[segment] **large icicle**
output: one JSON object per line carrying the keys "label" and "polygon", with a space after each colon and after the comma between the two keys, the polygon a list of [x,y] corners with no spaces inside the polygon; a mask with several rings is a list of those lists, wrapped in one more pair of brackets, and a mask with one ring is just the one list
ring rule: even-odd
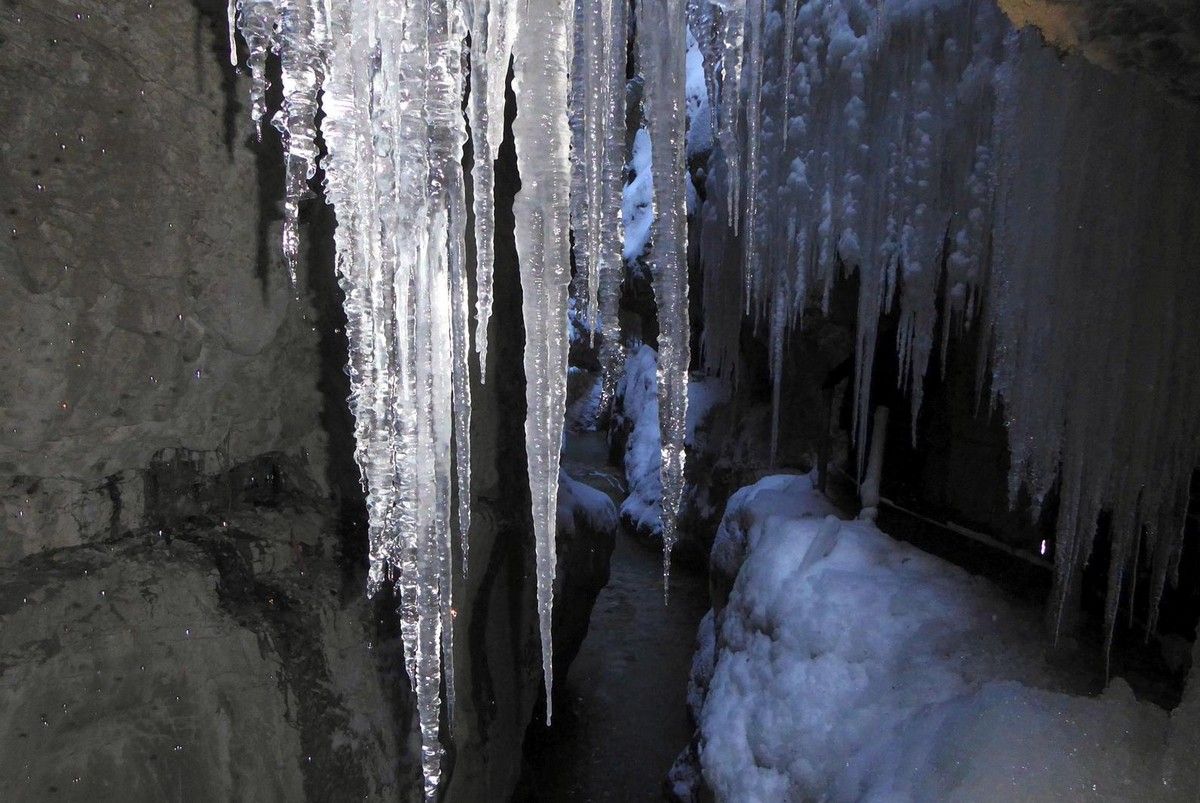
{"label": "large icicle", "polygon": [[570,128],[568,110],[573,8],[568,0],[530,0],[524,7],[513,49],[514,88],[519,106],[513,130],[522,185],[514,201],[516,244],[520,263],[526,343],[524,359],[527,403],[526,446],[536,552],[537,593],[546,695],[547,723],[551,714],[552,674],[551,614],[556,563],[555,539],[558,480],[564,418],[568,344],[566,327],[570,260]]}
{"label": "large icicle", "polygon": [[517,26],[517,7],[514,0],[474,0],[471,25],[471,96],[469,108],[473,149],[473,170],[476,258],[476,350],[479,356],[481,381],[486,380],[486,362],[488,347],[488,330],[493,304],[494,228],[494,163],[498,156],[504,133],[505,90]]}
{"label": "large icicle", "polygon": [[469,385],[462,147],[466,137],[462,115],[464,26],[459,0],[435,0],[428,4],[383,0],[375,3],[280,0],[276,3],[243,3],[238,18],[251,55],[253,113],[257,123],[265,114],[265,64],[267,48],[277,48],[282,63],[284,103],[275,120],[287,148],[285,255],[294,260],[296,212],[314,167],[317,99],[323,77],[326,197],[337,209],[337,270],[345,295],[356,452],[368,498],[372,594],[388,587],[398,592],[407,670],[416,692],[426,798],[435,797],[441,777],[440,715],[443,684],[453,722],[452,469],[458,463],[459,534],[464,550],[469,519]]}
{"label": "large icicle", "polygon": [[688,314],[685,127],[686,123],[685,84],[687,41],[686,11],[683,0],[652,0],[638,4],[638,64],[645,81],[644,110],[651,141],[652,161],[655,170],[654,201],[656,215],[653,240],[649,259],[659,322],[659,362],[658,385],[662,455],[661,472],[663,493],[662,512],[664,588],[669,584],[670,555],[676,539],[676,525],[684,488],[687,389],[690,358],[690,330]]}
{"label": "large icicle", "polygon": [[[470,436],[471,406],[469,282],[465,249],[467,215],[464,180],[460,162],[460,169],[449,169],[446,174],[450,224],[449,255],[454,360],[452,369],[457,495],[458,528],[462,574],[466,576],[469,554],[469,534],[471,519],[471,443]],[[451,155],[461,155],[467,136],[461,115],[456,115],[453,124],[453,135],[456,141]],[[464,45],[463,33],[465,22],[461,7],[455,4],[451,19],[455,29],[451,41]],[[467,52],[464,46],[460,53],[459,75],[455,91],[456,97],[461,97],[467,68],[464,62]]]}
{"label": "large icicle", "polygon": [[618,0],[577,0],[575,8],[575,31],[572,91],[572,220],[575,248],[575,292],[577,308],[585,310],[593,340],[597,329],[601,334],[600,359],[602,370],[600,410],[607,410],[624,356],[617,317],[623,273],[621,219],[625,123],[624,86],[626,51],[625,3]]}

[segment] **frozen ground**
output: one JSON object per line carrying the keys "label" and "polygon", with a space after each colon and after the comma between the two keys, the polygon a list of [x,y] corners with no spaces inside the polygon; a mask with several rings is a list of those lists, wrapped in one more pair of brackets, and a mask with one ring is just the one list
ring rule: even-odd
{"label": "frozen ground", "polygon": [[[984,581],[891,538],[867,522],[839,520],[807,476],[771,476],[739,491],[729,502],[713,548],[714,610],[702,623],[689,696],[699,726],[693,747],[707,784],[721,801],[840,800],[1197,800],[1186,774],[1194,775],[1197,690],[1192,688],[1174,721],[1162,709],[1138,701],[1119,677],[1098,698],[1069,694],[1070,681],[1047,668],[1039,611],[1017,606]],[[686,799],[696,791],[683,763],[674,773],[677,794]]]}

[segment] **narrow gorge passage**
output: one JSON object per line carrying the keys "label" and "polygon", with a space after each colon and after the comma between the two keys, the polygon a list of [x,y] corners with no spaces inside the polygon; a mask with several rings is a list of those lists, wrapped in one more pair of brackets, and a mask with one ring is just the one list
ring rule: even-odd
{"label": "narrow gorge passage", "polygon": [[[692,734],[685,699],[697,625],[709,606],[705,576],[694,569],[678,564],[672,570],[670,605],[663,605],[661,553],[621,529],[617,533],[609,581],[596,601],[586,639],[571,666],[565,688],[557,699],[553,726],[529,738],[530,783],[515,799],[531,801],[662,801],[662,784],[672,763]],[[563,458],[568,473],[620,500],[623,485],[619,469],[606,465],[605,433],[570,433]]]}

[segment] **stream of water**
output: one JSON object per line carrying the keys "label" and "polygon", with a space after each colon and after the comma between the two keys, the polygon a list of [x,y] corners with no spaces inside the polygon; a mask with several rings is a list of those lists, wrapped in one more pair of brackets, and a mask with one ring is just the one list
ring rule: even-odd
{"label": "stream of water", "polygon": [[[587,637],[570,669],[551,729],[530,740],[531,782],[521,799],[539,801],[661,801],[665,774],[692,734],[686,707],[686,690],[697,625],[709,606],[706,579],[699,572],[679,566],[673,568],[669,606],[663,603],[661,553],[619,530],[612,559],[610,581],[596,600]],[[563,463],[573,476],[621,500],[620,470],[606,466],[603,434],[569,436]]]}

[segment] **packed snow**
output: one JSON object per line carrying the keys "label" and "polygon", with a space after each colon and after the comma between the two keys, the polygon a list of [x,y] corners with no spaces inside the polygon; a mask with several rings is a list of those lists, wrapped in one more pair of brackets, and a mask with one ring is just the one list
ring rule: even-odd
{"label": "packed snow", "polygon": [[[775,475],[738,491],[729,502],[711,554],[715,594],[714,609],[701,625],[689,696],[698,723],[697,750],[704,783],[722,800],[742,802],[804,800],[1192,800],[1199,789],[1179,774],[1169,776],[1162,757],[1169,744],[1182,746],[1165,710],[1138,701],[1120,678],[1097,698],[1064,693],[1071,683],[1046,664],[1037,610],[1014,604],[983,580],[887,536],[869,522],[841,520],[807,475]],[[678,765],[672,776],[681,798],[692,799],[697,779]],[[1192,726],[1186,702],[1174,719],[1177,730]]]}
{"label": "packed snow", "polygon": [[[658,354],[651,346],[641,344],[627,356],[625,371],[616,391],[620,404],[617,426],[628,430],[624,459],[627,493],[620,510],[622,519],[630,529],[661,539],[661,520],[662,488],[660,470],[661,453],[658,414]],[[718,379],[696,376],[689,381],[685,441],[690,447],[694,442],[696,432],[712,409],[728,399],[728,388]]]}
{"label": "packed snow", "polygon": [[648,345],[642,344],[627,355],[624,373],[617,387],[617,396],[620,400],[620,418],[617,425],[627,427],[629,431],[624,458],[627,495],[621,506],[621,518],[633,530],[661,537],[662,487],[660,469],[661,464],[658,421],[659,409],[657,390],[657,353]]}
{"label": "packed snow", "polygon": [[559,530],[564,533],[573,531],[578,527],[585,526],[593,532],[610,532],[616,529],[618,521],[615,505],[607,494],[573,478],[564,470],[560,470],[557,506],[557,518]]}
{"label": "packed snow", "polygon": [[623,207],[624,237],[623,256],[625,260],[632,261],[641,258],[647,251],[654,221],[654,180],[652,170],[652,154],[649,134],[644,127],[635,133],[628,169],[630,177],[623,190]]}
{"label": "packed snow", "polygon": [[712,113],[706,76],[704,58],[699,44],[689,26],[687,40],[685,88],[686,92],[687,136],[686,153],[689,158],[711,151],[714,143],[714,133],[712,123]]}

